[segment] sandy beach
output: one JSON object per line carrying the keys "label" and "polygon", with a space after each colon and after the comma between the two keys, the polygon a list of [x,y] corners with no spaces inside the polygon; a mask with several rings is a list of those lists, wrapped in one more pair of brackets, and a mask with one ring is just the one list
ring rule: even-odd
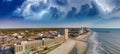
{"label": "sandy beach", "polygon": [[76,40],[74,40],[76,44],[75,45],[73,49],[71,50],[69,54],[85,54],[87,50],[88,46],[88,42],[87,42],[91,34],[91,32],[89,32],[83,35],[79,35],[79,36],[74,39]]}
{"label": "sandy beach", "polygon": [[82,35],[78,35],[80,36],[73,38],[75,39],[69,39],[59,47],[48,53],[49,54],[85,54],[87,50],[88,46],[88,42],[87,42],[92,32],[88,32],[88,33]]}

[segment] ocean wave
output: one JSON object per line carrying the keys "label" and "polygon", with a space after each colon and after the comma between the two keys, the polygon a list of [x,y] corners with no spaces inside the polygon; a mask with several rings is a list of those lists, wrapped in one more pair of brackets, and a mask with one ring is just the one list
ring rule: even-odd
{"label": "ocean wave", "polygon": [[101,47],[102,43],[98,41],[97,36],[98,36],[96,32],[95,31],[91,37],[90,37],[89,41],[89,45],[88,49],[87,54],[101,54],[100,52],[100,48],[101,50],[105,50],[105,49]]}
{"label": "ocean wave", "polygon": [[[88,49],[87,54],[120,54],[119,50],[120,52],[119,41],[119,31],[110,31],[110,33],[107,33],[95,32],[93,34],[90,38],[88,42],[89,44],[89,45]],[[108,31],[109,31],[109,30],[108,29]]]}

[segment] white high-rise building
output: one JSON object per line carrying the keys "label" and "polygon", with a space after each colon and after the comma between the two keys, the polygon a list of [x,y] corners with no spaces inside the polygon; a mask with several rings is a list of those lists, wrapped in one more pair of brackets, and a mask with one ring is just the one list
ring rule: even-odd
{"label": "white high-rise building", "polygon": [[67,29],[66,27],[64,32],[65,32],[64,36],[65,34],[65,39],[66,39],[70,38],[68,36],[68,30],[69,32],[68,27]]}

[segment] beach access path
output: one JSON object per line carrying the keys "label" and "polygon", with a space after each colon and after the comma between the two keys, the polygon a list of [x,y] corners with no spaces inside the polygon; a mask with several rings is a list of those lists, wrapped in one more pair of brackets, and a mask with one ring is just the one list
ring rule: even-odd
{"label": "beach access path", "polygon": [[79,36],[74,38],[75,39],[69,39],[64,43],[60,46],[48,53],[49,54],[85,54],[87,50],[88,46],[88,42],[87,42],[92,32],[87,32],[86,34],[80,35]]}

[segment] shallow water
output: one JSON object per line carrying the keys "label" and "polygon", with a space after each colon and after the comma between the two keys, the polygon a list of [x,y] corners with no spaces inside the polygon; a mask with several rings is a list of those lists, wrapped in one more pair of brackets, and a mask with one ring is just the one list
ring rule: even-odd
{"label": "shallow water", "polygon": [[113,30],[115,29],[110,29],[104,30],[101,29],[97,30],[92,30],[94,31],[93,36],[92,34],[89,40],[89,47],[87,53],[88,54],[120,54],[120,30],[115,30],[117,29]]}

